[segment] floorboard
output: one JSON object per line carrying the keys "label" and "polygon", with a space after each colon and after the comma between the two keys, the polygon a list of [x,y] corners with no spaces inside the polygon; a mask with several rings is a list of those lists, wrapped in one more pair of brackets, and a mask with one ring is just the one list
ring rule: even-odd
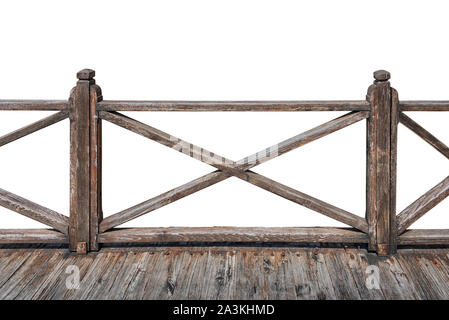
{"label": "floorboard", "polygon": [[[449,299],[449,249],[422,248],[418,249],[401,249],[393,257],[379,257],[358,247],[326,247],[322,245],[298,247],[290,246],[199,246],[195,247],[174,245],[149,247],[143,246],[133,246],[106,247],[86,255],[70,254],[65,246],[35,246],[29,247],[0,247],[0,299],[214,299],[290,299],[367,299],[371,300],[418,299]],[[367,286],[370,270],[379,270],[378,286]],[[79,275],[79,288],[72,288],[68,285],[75,269]]]}

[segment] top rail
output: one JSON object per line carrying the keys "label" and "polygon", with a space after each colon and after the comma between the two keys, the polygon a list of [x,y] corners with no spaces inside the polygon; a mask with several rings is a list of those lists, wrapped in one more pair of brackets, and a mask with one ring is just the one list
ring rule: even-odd
{"label": "top rail", "polygon": [[102,111],[187,111],[191,112],[214,111],[366,111],[370,110],[370,106],[368,102],[363,100],[349,101],[106,101],[98,102],[97,110]]}
{"label": "top rail", "polygon": [[449,111],[449,101],[401,101],[400,104],[400,110],[403,111]]}
{"label": "top rail", "polygon": [[[370,104],[364,100],[330,101],[115,101],[107,100],[97,103],[97,111],[155,111],[202,112],[207,111],[211,112],[218,111],[240,111],[244,112],[251,111],[257,112],[294,111],[370,111]],[[0,100],[0,110],[23,111],[62,111],[68,109],[68,100]],[[400,111],[449,111],[449,101],[421,101],[400,101]]]}
{"label": "top rail", "polygon": [[28,111],[60,111],[68,109],[68,100],[0,100],[0,110]]}

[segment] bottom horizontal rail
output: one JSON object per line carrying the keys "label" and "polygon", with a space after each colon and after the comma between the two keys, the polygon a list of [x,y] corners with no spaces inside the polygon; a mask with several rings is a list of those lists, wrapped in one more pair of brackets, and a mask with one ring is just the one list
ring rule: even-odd
{"label": "bottom horizontal rail", "polygon": [[401,235],[399,236],[398,241],[398,245],[449,245],[449,229],[412,229],[406,231]]}
{"label": "bottom horizontal rail", "polygon": [[166,242],[299,242],[353,243],[368,243],[368,235],[354,229],[337,228],[315,227],[306,228],[294,227],[273,227],[269,228],[257,227],[171,227],[167,228],[132,228],[114,229],[99,235],[99,243],[143,243]]}
{"label": "bottom horizontal rail", "polygon": [[0,244],[38,243],[67,243],[68,241],[67,236],[58,231],[53,230],[49,229],[0,229]]}

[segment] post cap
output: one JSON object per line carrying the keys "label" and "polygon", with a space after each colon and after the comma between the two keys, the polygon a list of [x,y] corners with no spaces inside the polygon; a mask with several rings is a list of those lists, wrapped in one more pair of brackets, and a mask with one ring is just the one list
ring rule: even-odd
{"label": "post cap", "polygon": [[385,70],[378,70],[373,73],[375,74],[373,74],[376,81],[388,81],[391,77],[391,73]]}
{"label": "post cap", "polygon": [[89,80],[93,79],[95,75],[95,71],[91,69],[83,69],[77,73],[77,78],[80,80]]}

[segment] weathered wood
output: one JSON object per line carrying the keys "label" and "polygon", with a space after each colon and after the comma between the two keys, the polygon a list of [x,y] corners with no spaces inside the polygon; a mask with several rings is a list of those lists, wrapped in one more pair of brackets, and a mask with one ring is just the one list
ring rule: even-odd
{"label": "weathered wood", "polygon": [[[83,78],[79,78],[70,98],[70,179],[70,225],[69,229],[70,251],[76,251],[78,242],[85,242],[88,246],[87,250],[89,250],[90,242],[90,152],[90,85],[93,84],[92,78],[84,79],[84,73],[80,72],[79,75]],[[92,74],[87,72],[85,74]]]}
{"label": "weathered wood", "polygon": [[62,233],[67,234],[68,232],[68,225],[69,219],[65,216],[52,210],[35,203],[5,190],[0,189],[0,205],[27,217],[54,228]]}
{"label": "weathered wood", "polygon": [[369,111],[369,103],[363,101],[103,101],[99,103],[98,108],[101,111],[199,111],[278,111]]}
{"label": "weathered wood", "polygon": [[403,232],[398,238],[398,244],[403,245],[449,245],[449,229],[413,229]]}
{"label": "weathered wood", "polygon": [[398,234],[402,233],[411,225],[417,220],[443,200],[449,195],[449,176],[443,180],[407,207],[399,214],[397,218],[398,230]]}
{"label": "weathered wood", "polygon": [[397,97],[395,97],[396,102],[392,103],[394,93],[393,93],[388,80],[390,77],[388,72],[381,70],[375,73],[375,80],[373,85],[369,88],[367,98],[371,105],[371,114],[368,121],[367,182],[367,218],[370,229],[370,249],[376,249],[379,255],[387,255],[395,252],[395,239],[396,235],[395,218],[394,212],[392,212],[395,202],[395,191],[391,189],[395,187],[396,138],[397,130]]}
{"label": "weathered wood", "polygon": [[102,219],[102,201],[101,178],[102,163],[101,154],[102,148],[101,125],[101,121],[96,110],[98,100],[97,91],[98,93],[97,85],[92,85],[90,88],[90,105],[89,109],[90,115],[90,141],[89,152],[90,164],[89,162],[90,170],[90,212],[89,216],[90,240],[90,250],[95,251],[99,249],[98,244],[97,237],[99,230],[99,224]]}
{"label": "weathered wood", "polygon": [[58,111],[67,110],[69,105],[67,100],[0,100],[0,110],[17,111]]}
{"label": "weathered wood", "polygon": [[0,229],[0,243],[4,244],[27,243],[67,243],[68,241],[67,236],[60,232],[54,230],[42,229]]}
{"label": "weathered wood", "polygon": [[173,227],[169,228],[132,228],[118,229],[99,234],[99,243],[141,243],[164,242],[272,242],[320,242],[361,243],[367,243],[367,238],[366,234],[352,229],[334,228],[267,228],[255,227],[251,228],[239,227]]}
{"label": "weathered wood", "polygon": [[449,111],[449,101],[401,101],[400,104],[400,111]]}
{"label": "weathered wood", "polygon": [[404,124],[408,128],[437,150],[447,158],[449,159],[449,149],[446,145],[425,129],[408,116],[401,112],[399,116],[400,123]]}
{"label": "weathered wood", "polygon": [[69,113],[66,111],[60,111],[60,112],[37,121],[31,124],[26,126],[7,134],[0,137],[0,147],[19,139],[39,130],[49,126],[67,118]]}
{"label": "weathered wood", "polygon": [[[15,246],[1,246],[0,251],[0,295],[7,299],[139,299],[258,299],[326,299],[347,298],[378,299],[448,299],[449,260],[446,249],[400,249],[397,255],[386,258],[379,258],[363,249],[329,247],[321,245],[315,247],[255,246],[165,246],[104,246],[100,252],[87,255],[77,255],[67,254],[66,250],[53,244],[42,248],[36,246],[19,249]],[[366,288],[367,266],[379,266],[381,290]],[[80,283],[79,290],[68,289],[66,285],[68,265],[79,267]]]}
{"label": "weathered wood", "polygon": [[389,184],[390,182],[389,191],[390,192],[389,199],[389,211],[386,226],[388,228],[388,239],[389,249],[388,254],[392,254],[396,253],[397,247],[397,218],[396,214],[397,178],[397,142],[398,134],[399,112],[399,98],[397,90],[391,87],[391,108],[390,131],[390,171]]}

